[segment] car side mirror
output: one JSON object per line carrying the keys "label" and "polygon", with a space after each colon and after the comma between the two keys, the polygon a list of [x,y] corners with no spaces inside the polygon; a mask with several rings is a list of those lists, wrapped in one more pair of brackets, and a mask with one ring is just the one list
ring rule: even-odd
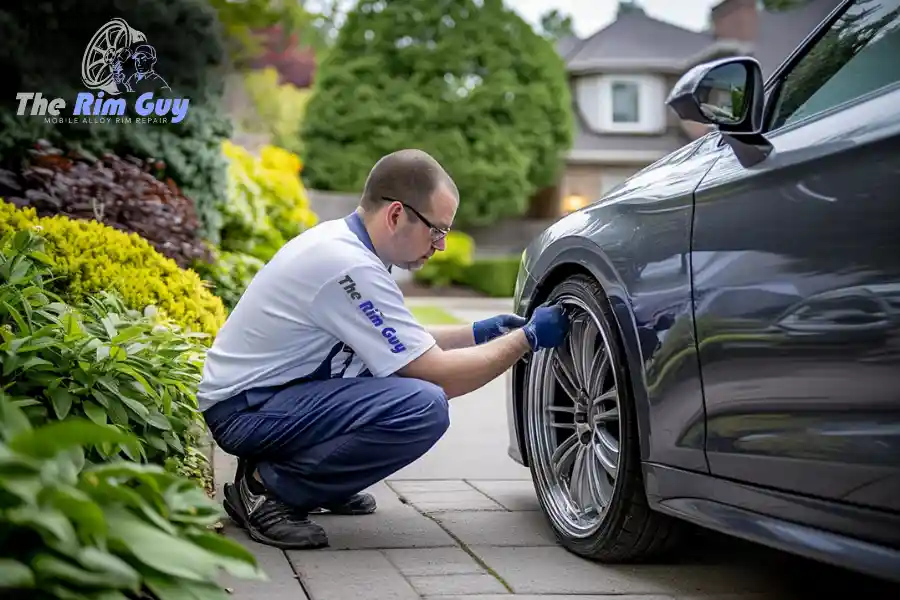
{"label": "car side mirror", "polygon": [[774,149],[763,133],[764,106],[765,102],[764,85],[760,64],[755,58],[743,56],[725,58],[701,64],[693,68],[681,77],[668,96],[666,103],[684,120],[715,125],[728,145],[732,148],[743,167],[751,167],[765,160]]}
{"label": "car side mirror", "polygon": [[762,130],[764,100],[763,81],[760,64],[753,57],[728,57],[696,66],[682,76],[673,88],[666,101],[681,119],[715,125],[724,133],[747,134],[759,134]]}

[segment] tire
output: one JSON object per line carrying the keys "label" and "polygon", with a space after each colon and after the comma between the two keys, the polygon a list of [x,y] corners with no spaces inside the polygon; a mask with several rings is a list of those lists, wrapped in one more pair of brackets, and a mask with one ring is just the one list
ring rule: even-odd
{"label": "tire", "polygon": [[[607,296],[595,280],[585,274],[565,280],[551,292],[548,302],[558,302],[566,306],[572,320],[572,330],[561,347],[535,352],[526,372],[523,402],[524,432],[531,473],[541,508],[562,546],[580,556],[602,562],[637,562],[659,555],[673,546],[684,526],[680,521],[649,509],[642,478],[639,441],[634,403],[621,341]],[[580,402],[574,402],[557,377],[560,361],[569,369],[569,376],[584,380],[587,372],[588,385],[575,385],[588,391],[583,394],[574,394]],[[569,358],[569,347],[589,351],[577,363]],[[586,518],[579,522],[571,510],[572,506],[588,507]],[[563,456],[558,471],[551,468],[554,454]],[[572,478],[578,464],[584,477]],[[587,396],[602,400],[589,406]],[[582,481],[584,485],[570,485],[570,479]],[[603,368],[604,351],[608,359],[607,368]]]}

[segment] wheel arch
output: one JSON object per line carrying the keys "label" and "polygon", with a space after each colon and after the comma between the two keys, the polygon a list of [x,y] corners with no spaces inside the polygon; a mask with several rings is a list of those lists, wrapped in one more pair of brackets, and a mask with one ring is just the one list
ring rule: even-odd
{"label": "wheel arch", "polygon": [[[626,362],[628,386],[635,403],[641,458],[645,460],[649,445],[647,441],[650,431],[648,398],[644,369],[635,317],[631,308],[630,295],[624,281],[603,249],[584,237],[573,244],[554,252],[549,247],[542,252],[542,257],[531,274],[534,284],[532,291],[526,295],[528,299],[524,316],[528,318],[533,310],[543,302],[557,285],[569,278],[578,275],[585,275],[594,279],[606,295],[615,317],[614,323]],[[512,371],[513,394],[518,446],[524,466],[530,465],[523,433],[524,428],[523,394],[525,373],[528,365],[527,360],[516,363]]]}

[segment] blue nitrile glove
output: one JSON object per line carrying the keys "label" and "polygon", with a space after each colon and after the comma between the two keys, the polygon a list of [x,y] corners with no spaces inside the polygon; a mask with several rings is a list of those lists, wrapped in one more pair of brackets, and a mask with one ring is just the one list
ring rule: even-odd
{"label": "blue nitrile glove", "polygon": [[551,306],[541,306],[536,308],[531,318],[523,328],[525,334],[533,351],[545,348],[551,348],[560,345],[564,340],[569,330],[569,319],[562,306],[557,305]]}
{"label": "blue nitrile glove", "polygon": [[528,321],[524,318],[514,314],[503,314],[483,320],[473,323],[473,332],[476,345],[488,342],[507,333],[512,330],[523,326]]}

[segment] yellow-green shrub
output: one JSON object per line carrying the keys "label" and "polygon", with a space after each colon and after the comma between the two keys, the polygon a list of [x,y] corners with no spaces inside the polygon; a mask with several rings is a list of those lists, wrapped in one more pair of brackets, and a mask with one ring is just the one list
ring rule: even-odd
{"label": "yellow-green shrub", "polygon": [[278,71],[273,66],[251,71],[244,75],[244,88],[252,103],[252,109],[239,118],[239,125],[243,130],[270,135],[272,143],[294,152],[302,152],[303,147],[300,130],[306,105],[311,95],[311,90],[298,88],[290,83],[281,83]]}
{"label": "yellow-green shrub", "polygon": [[246,253],[265,261],[271,258],[286,241],[316,224],[318,218],[311,209],[308,196],[300,176],[303,166],[301,159],[295,154],[276,146],[265,146],[258,157],[239,145],[226,141],[223,145],[223,151],[229,162],[228,171],[228,194],[220,208],[224,218],[221,247],[226,251]]}
{"label": "yellow-green shrub", "polygon": [[0,199],[0,237],[11,230],[17,231],[36,227],[46,242],[46,252],[50,256],[52,273],[61,279],[54,283],[60,294],[72,302],[81,302],[90,295],[105,291],[117,291],[130,309],[142,310],[149,305],[155,305],[163,317],[171,319],[187,330],[214,335],[225,321],[226,313],[222,302],[206,288],[200,277],[194,271],[182,269],[172,260],[161,255],[145,240],[135,233],[126,233],[94,221],[73,220],[63,216],[39,217],[32,208],[19,209]]}
{"label": "yellow-green shrub", "polygon": [[422,269],[414,272],[414,280],[434,286],[447,286],[460,281],[466,268],[472,264],[474,249],[474,241],[470,235],[456,231],[451,231],[446,238],[444,251],[435,253]]}

